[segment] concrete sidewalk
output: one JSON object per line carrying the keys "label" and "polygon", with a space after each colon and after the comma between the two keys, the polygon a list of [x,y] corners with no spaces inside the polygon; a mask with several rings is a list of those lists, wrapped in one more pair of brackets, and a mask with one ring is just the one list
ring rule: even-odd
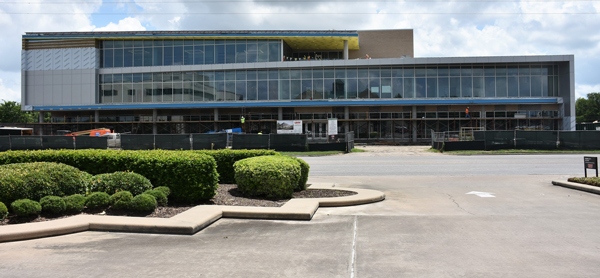
{"label": "concrete sidewalk", "polygon": [[[329,207],[358,205],[381,201],[385,199],[385,195],[381,192],[376,190],[362,189],[336,188],[334,189],[353,191],[358,193],[350,196],[326,198],[291,199],[281,207],[257,207],[235,206],[201,205],[190,209],[171,218],[161,218],[114,216],[80,215],[61,219],[42,222],[8,225],[0,228],[0,242],[22,240],[80,232],[89,230],[94,231],[128,232],[143,233],[176,234],[193,234],[221,218],[277,219],[282,220],[310,220],[321,205]],[[325,189],[332,188],[333,184],[312,184],[309,189]]]}

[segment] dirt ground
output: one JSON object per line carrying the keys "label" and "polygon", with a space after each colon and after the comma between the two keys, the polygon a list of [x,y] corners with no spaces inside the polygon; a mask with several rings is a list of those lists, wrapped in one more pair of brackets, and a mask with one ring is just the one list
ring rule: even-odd
{"label": "dirt ground", "polygon": [[356,145],[355,148],[365,150],[369,152],[352,153],[351,155],[356,156],[437,156],[444,155],[439,153],[427,151],[432,146],[396,146],[374,145]]}

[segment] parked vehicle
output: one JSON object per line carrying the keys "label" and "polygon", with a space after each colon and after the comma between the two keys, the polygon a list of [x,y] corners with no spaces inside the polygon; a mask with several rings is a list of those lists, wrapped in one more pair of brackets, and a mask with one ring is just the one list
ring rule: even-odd
{"label": "parked vehicle", "polygon": [[106,137],[107,139],[109,149],[110,148],[119,148],[121,147],[120,134],[118,133],[106,133],[100,136],[101,137]]}

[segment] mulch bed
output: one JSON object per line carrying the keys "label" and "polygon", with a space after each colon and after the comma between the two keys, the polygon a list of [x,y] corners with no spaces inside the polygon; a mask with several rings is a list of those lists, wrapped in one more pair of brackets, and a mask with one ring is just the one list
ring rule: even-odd
{"label": "mulch bed", "polygon": [[[215,205],[238,206],[275,207],[281,207],[290,199],[272,200],[255,197],[243,197],[239,192],[236,184],[220,184],[217,190],[217,194],[213,198],[206,202],[194,204],[171,204],[166,207],[158,207],[153,213],[141,213],[137,212],[111,209],[104,210],[95,210],[85,209],[80,214],[61,215],[43,214],[36,217],[24,218],[14,215],[10,215],[2,221],[0,221],[0,225],[40,222],[70,217],[70,216],[82,214],[87,215],[106,215],[129,216],[146,217],[169,218],[185,211],[197,205]],[[313,198],[336,197],[355,195],[357,192],[331,189],[309,189],[298,192],[294,192],[293,198]]]}

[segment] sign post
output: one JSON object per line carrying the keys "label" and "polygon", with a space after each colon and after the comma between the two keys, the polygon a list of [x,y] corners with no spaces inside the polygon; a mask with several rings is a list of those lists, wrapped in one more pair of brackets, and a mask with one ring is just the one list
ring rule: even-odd
{"label": "sign post", "polygon": [[597,157],[584,157],[584,167],[585,177],[587,177],[587,169],[595,169],[596,173],[596,177],[598,177],[598,162]]}

